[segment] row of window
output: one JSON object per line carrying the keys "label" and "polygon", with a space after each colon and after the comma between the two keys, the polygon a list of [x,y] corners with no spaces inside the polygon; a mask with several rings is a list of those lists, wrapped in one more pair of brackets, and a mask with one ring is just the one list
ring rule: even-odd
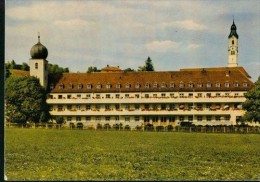
{"label": "row of window", "polygon": [[[167,88],[168,86],[166,83],[162,83],[160,86],[158,83],[154,83],[152,86],[150,83],[146,83],[144,87],[145,88],[147,89],[152,88]],[[186,87],[190,88],[194,88],[195,86],[195,84],[191,82],[189,83],[188,83]],[[180,87],[178,88],[185,88],[186,83],[180,82],[178,86]],[[231,83],[225,81],[224,86],[227,88],[231,87]],[[85,88],[90,89],[94,88],[93,84],[87,84]],[[136,88],[136,89],[140,89],[142,84],[138,83],[133,86]],[[213,84],[209,82],[207,84],[206,82],[206,87],[209,88],[213,87]],[[105,85],[105,88],[110,89],[112,88],[112,84],[109,84],[109,83]],[[125,88],[130,89],[132,86],[130,83],[126,83]],[[216,83],[215,84],[216,89],[217,88],[221,87],[222,84],[218,82]],[[83,84],[79,83],[77,86],[78,89],[83,89]],[[173,83],[170,83],[169,86],[169,88],[174,88],[177,86]],[[101,84],[97,84],[96,87],[96,89],[100,89],[104,86]],[[234,87],[238,87],[241,85],[237,82],[236,82],[232,84]],[[197,88],[201,88],[203,87],[203,83],[197,83]],[[116,88],[120,89],[121,87],[122,89],[122,84],[118,83],[120,84],[116,84]],[[65,87],[65,85],[64,84],[60,84],[59,87],[59,89],[64,89]],[[247,82],[243,82],[242,85],[244,87],[248,87],[248,83]],[[69,89],[74,89],[74,84],[70,83],[72,84],[69,84]],[[50,87],[52,89],[54,88],[54,84],[51,84]]]}
{"label": "row of window", "polygon": [[[149,110],[158,110],[156,109],[165,110],[173,110],[177,108],[182,109],[195,109],[199,110],[204,108],[203,107],[206,109],[213,109],[211,110],[223,108],[228,109],[231,107],[229,104],[225,104],[221,106],[221,104],[214,104],[214,105],[209,103],[205,104],[197,103],[199,104],[188,103],[190,104],[181,104],[183,103],[177,104],[172,103],[170,104],[145,104],[139,105],[141,104],[135,104],[131,106],[130,104],[105,104],[102,108],[106,109],[104,110],[109,110],[114,109],[118,110],[122,108],[124,108],[126,110],[134,109],[135,110],[139,110],[142,106],[142,109]],[[73,107],[73,105],[66,105],[67,110],[73,110],[71,109],[82,110],[82,109],[91,110],[91,109],[100,110],[101,109],[101,104],[96,104],[90,105],[92,104],[88,104],[84,105],[77,105]],[[235,109],[240,109],[242,108],[241,104],[237,103],[236,103],[231,106]],[[62,111],[64,110],[64,106],[62,105],[58,105],[57,107],[58,111]],[[52,105],[50,109],[53,110],[53,106]]]}
{"label": "row of window", "polygon": [[[219,93],[214,93],[216,94],[210,93],[203,94],[201,93],[196,93],[198,94],[190,93],[186,94],[184,93],[180,93],[176,94],[172,93],[168,94],[164,93],[158,94],[143,94],[144,98],[156,98],[158,97],[165,98],[167,97],[174,98],[179,96],[181,98],[193,98],[194,96],[200,98],[204,97],[208,98],[215,97],[228,97],[232,96],[235,97],[244,96],[237,93],[235,93],[231,95],[230,92],[227,92],[223,94]],[[110,98],[114,98],[114,97],[118,99],[123,97],[124,95],[124,98],[140,98],[140,94],[117,94],[108,94],[102,95],[103,97],[102,96],[101,98],[101,94],[95,94],[95,97],[90,97],[94,95],[92,94],[88,94],[84,95],[82,94],[78,94],[73,97],[71,94],[67,94],[67,100],[68,99],[79,99],[83,98],[88,99],[94,98],[99,99],[104,98],[104,96],[108,99]],[[66,99],[66,97],[63,96],[65,95],[58,95],[58,99]],[[57,98],[52,95],[49,95],[49,98],[51,99],[55,99]]]}
{"label": "row of window", "polygon": [[[144,116],[143,119],[144,122],[148,122],[152,121],[153,122],[165,122],[169,121],[170,122],[175,122],[178,117],[180,122],[185,121],[185,117],[183,116],[160,116],[162,117],[156,116]],[[222,116],[216,115],[218,116],[213,116],[207,115],[205,119],[205,121],[228,121],[230,120],[230,116],[228,115]],[[87,116],[85,117],[77,116],[76,119],[77,122],[84,121],[94,121],[98,122],[102,121],[101,118],[101,116]],[[188,116],[188,121],[191,122],[195,120],[195,118],[196,118],[198,122],[203,121],[204,117],[202,116]],[[131,121],[131,117],[129,116],[124,116],[123,118],[125,122],[129,122]],[[104,121],[108,122],[112,121],[112,117],[110,116],[104,116],[105,120]],[[132,121],[139,122],[140,120],[140,116],[134,116],[134,117]],[[113,120],[115,121],[119,121],[121,117],[117,116],[113,116]],[[70,115],[68,118],[67,116],[67,121],[70,122],[72,121],[72,117]]]}

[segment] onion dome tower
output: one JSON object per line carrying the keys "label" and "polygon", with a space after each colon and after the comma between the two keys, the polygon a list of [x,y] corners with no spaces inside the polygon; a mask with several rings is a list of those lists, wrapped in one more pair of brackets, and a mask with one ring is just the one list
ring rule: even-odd
{"label": "onion dome tower", "polygon": [[38,43],[33,46],[32,47],[30,51],[31,58],[30,61],[30,76],[34,76],[38,78],[40,82],[40,83],[46,90],[48,83],[48,62],[46,59],[48,55],[48,51],[46,47],[40,43],[40,36],[38,32]]}
{"label": "onion dome tower", "polygon": [[238,39],[239,37],[236,31],[236,29],[237,29],[233,18],[233,24],[231,25],[231,29],[230,33],[228,37],[228,67],[237,67],[238,65]]}

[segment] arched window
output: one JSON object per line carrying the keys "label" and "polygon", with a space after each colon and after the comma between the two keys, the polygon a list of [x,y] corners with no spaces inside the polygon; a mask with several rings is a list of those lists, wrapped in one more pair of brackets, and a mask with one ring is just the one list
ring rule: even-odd
{"label": "arched window", "polygon": [[234,45],[234,40],[232,40],[232,45]]}
{"label": "arched window", "polygon": [[38,69],[38,63],[35,63],[35,69]]}

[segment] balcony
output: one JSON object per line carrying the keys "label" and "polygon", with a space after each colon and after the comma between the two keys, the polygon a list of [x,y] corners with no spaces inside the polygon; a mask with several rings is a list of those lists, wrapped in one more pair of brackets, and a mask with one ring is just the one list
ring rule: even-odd
{"label": "balcony", "polygon": [[117,115],[130,115],[128,116],[135,115],[185,115],[226,115],[230,114],[241,115],[245,112],[244,111],[240,109],[236,109],[232,108],[228,109],[204,109],[190,109],[186,108],[182,109],[167,109],[163,110],[159,109],[145,109],[143,108],[138,110],[132,109],[125,110],[121,109],[110,109],[108,110],[104,109],[78,110],[74,109],[70,110],[54,110],[50,111],[51,116],[52,115],[69,115],[67,116],[74,115],[82,116],[89,115],[94,115],[92,116],[98,115],[112,115],[110,116]]}
{"label": "balcony", "polygon": [[213,96],[209,97],[196,97],[198,96],[192,97],[180,97],[174,96],[176,97],[150,97],[148,98],[144,97],[136,98],[132,97],[124,98],[123,97],[117,98],[112,98],[114,97],[108,98],[103,98],[98,97],[98,98],[94,97],[90,98],[76,98],[74,97],[70,99],[56,99],[54,96],[53,99],[47,99],[47,103],[50,104],[84,104],[89,103],[102,104],[107,103],[105,104],[119,103],[123,103],[121,104],[128,103],[214,103],[219,102],[217,103],[234,102],[243,102],[246,100],[245,97],[241,96],[225,96],[217,97]]}

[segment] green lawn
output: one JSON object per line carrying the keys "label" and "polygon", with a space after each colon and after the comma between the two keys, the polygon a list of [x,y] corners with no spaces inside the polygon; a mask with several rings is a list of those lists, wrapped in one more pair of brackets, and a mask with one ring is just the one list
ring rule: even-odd
{"label": "green lawn", "polygon": [[7,128],[5,131],[5,172],[9,180],[260,180],[260,134],[224,134],[190,133],[164,132],[110,131],[69,130],[43,129],[27,129]]}

